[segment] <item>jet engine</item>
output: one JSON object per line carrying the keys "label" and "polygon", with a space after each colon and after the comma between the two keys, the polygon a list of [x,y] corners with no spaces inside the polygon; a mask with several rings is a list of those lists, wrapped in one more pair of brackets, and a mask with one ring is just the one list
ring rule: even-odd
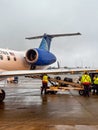
{"label": "jet engine", "polygon": [[34,49],[30,49],[26,52],[26,56],[24,57],[26,57],[26,61],[31,64],[34,64],[38,59],[38,52]]}
{"label": "jet engine", "polygon": [[26,53],[25,57],[27,62],[32,65],[35,66],[33,65],[38,66],[42,66],[49,65],[55,62],[56,61],[56,57],[50,52],[42,49],[36,48],[32,49],[29,49]]}

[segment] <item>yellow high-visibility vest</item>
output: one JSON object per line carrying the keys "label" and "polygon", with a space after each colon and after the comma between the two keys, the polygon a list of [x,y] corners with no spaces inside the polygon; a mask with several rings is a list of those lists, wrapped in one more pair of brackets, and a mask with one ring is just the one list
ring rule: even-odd
{"label": "yellow high-visibility vest", "polygon": [[82,74],[81,83],[91,83],[91,79],[89,75],[85,74],[83,76]]}
{"label": "yellow high-visibility vest", "polygon": [[98,77],[94,77],[94,84],[98,84]]}
{"label": "yellow high-visibility vest", "polygon": [[48,82],[48,76],[46,75],[44,75],[42,81],[44,82]]}

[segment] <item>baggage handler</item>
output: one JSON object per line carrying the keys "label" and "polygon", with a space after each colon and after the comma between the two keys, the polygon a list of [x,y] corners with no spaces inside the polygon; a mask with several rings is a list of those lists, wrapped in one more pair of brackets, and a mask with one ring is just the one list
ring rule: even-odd
{"label": "baggage handler", "polygon": [[44,90],[44,94],[47,94],[46,90],[48,86],[48,78],[47,74],[44,74],[42,78],[42,85],[41,89],[41,93],[42,95]]}
{"label": "baggage handler", "polygon": [[93,94],[92,92],[93,95],[97,94],[98,96],[98,75],[95,75],[93,79]]}
{"label": "baggage handler", "polygon": [[84,87],[84,96],[88,96],[89,98],[89,93],[91,82],[91,78],[87,72],[86,72],[82,75],[81,79],[81,83]]}

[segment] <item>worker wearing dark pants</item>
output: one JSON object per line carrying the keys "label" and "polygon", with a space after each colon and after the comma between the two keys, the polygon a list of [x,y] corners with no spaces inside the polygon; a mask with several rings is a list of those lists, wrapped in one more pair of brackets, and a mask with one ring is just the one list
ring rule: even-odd
{"label": "worker wearing dark pants", "polygon": [[98,96],[98,84],[93,84],[93,89],[92,93],[93,95],[97,94]]}
{"label": "worker wearing dark pants", "polygon": [[91,76],[90,78],[89,73],[88,75],[86,71],[82,76],[81,79],[81,83],[84,87],[84,96],[88,96],[89,98],[89,93],[91,81]]}
{"label": "worker wearing dark pants", "polygon": [[42,85],[41,89],[41,93],[42,95],[44,90],[44,94],[47,94],[46,89],[47,91],[48,83],[48,78],[47,74],[44,74],[42,78]]}
{"label": "worker wearing dark pants", "polygon": [[43,82],[42,85],[41,89],[41,93],[42,95],[44,90],[44,94],[46,94],[47,84],[48,83]]}
{"label": "worker wearing dark pants", "polygon": [[96,84],[96,93],[98,96],[98,84]]}
{"label": "worker wearing dark pants", "polygon": [[94,79],[93,88],[93,94],[92,92],[93,95],[96,94],[98,95],[98,75],[95,75],[93,81]]}
{"label": "worker wearing dark pants", "polygon": [[89,94],[90,86],[87,84],[88,85],[84,84],[83,84],[84,88],[84,96],[88,96],[89,98]]}

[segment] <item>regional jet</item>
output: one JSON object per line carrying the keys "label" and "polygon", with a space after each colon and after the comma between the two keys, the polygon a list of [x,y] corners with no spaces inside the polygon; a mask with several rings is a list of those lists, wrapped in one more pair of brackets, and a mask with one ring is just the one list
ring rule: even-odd
{"label": "regional jet", "polygon": [[[47,73],[47,74],[66,73],[76,71],[83,71],[83,69],[81,70],[73,70],[65,69],[67,70],[56,69],[52,70],[46,69],[47,67],[55,62],[56,62],[56,56],[52,53],[50,51],[51,42],[52,38],[56,37],[67,36],[71,36],[82,35],[79,33],[73,33],[69,34],[56,34],[52,35],[44,34],[43,36],[27,37],[25,38],[29,40],[34,39],[42,38],[42,40],[39,46],[39,48],[32,48],[25,51],[18,51],[6,49],[1,49],[0,47],[0,77],[1,81],[2,79],[14,76],[24,76],[40,74]],[[0,102],[4,100],[5,96],[5,92],[2,88],[0,91]]]}

